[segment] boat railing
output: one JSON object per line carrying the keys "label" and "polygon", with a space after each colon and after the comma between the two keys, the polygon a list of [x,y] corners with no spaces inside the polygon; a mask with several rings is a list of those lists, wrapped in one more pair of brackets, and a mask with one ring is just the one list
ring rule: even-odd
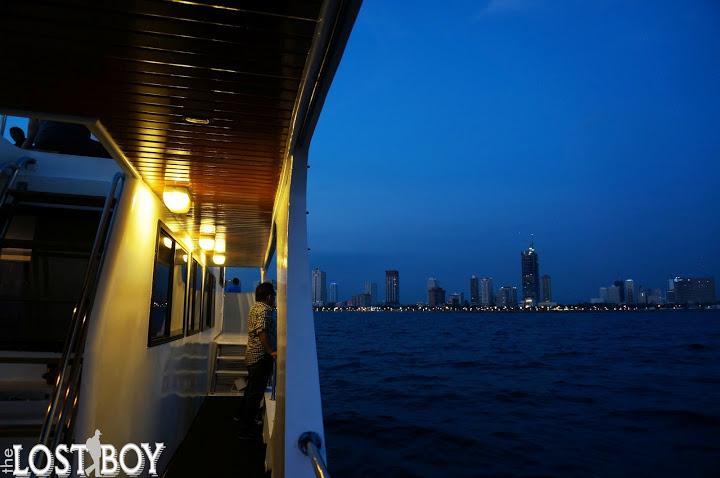
{"label": "boat railing", "polygon": [[7,170],[7,178],[0,189],[0,206],[4,205],[7,199],[8,194],[15,182],[21,170],[26,169],[36,163],[35,159],[28,157],[23,157],[2,167],[2,172],[4,175]]}
{"label": "boat railing", "polygon": [[277,372],[277,361],[274,361],[273,366],[273,373],[271,379],[271,400],[275,401],[276,399],[276,394]]}
{"label": "boat railing", "polygon": [[298,441],[298,445],[303,454],[309,457],[313,466],[313,470],[317,478],[329,478],[330,476],[322,456],[319,451],[322,446],[322,441],[320,436],[316,432],[308,431],[301,434]]}
{"label": "boat railing", "polygon": [[2,114],[1,116],[0,114],[0,138],[4,137],[7,120],[7,116],[6,114]]}
{"label": "boat railing", "polygon": [[92,309],[109,237],[117,210],[117,198],[121,193],[125,177],[123,173],[116,173],[105,201],[82,286],[80,297],[74,309],[53,391],[40,434],[40,443],[53,449],[59,444],[67,440],[70,436],[79,397],[79,387],[82,365],[82,358],[88,326],[88,319]]}

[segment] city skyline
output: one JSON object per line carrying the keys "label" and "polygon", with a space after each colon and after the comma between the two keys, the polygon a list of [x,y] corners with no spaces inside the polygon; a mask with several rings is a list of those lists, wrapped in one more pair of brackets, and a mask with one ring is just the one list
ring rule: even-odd
{"label": "city skyline", "polygon": [[[551,276],[547,273],[540,275],[539,260],[540,253],[531,241],[530,246],[522,250],[520,256],[520,275],[519,282],[498,283],[496,288],[492,277],[472,274],[468,277],[467,288],[453,288],[443,287],[440,279],[434,275],[425,278],[425,294],[422,300],[409,301],[399,297],[400,285],[398,270],[385,270],[385,300],[381,302],[375,299],[377,295],[376,283],[365,279],[363,289],[359,292],[349,294],[347,298],[336,294],[336,302],[354,301],[356,305],[394,305],[423,303],[435,306],[446,303],[455,303],[486,306],[496,304],[507,306],[545,304],[563,301],[553,301],[554,293]],[[676,276],[665,280],[666,289],[640,283],[631,278],[615,278],[609,285],[600,287],[598,296],[590,295],[580,300],[568,303],[645,304],[663,304],[668,296],[675,297],[674,286],[678,283],[683,297],[710,297],[702,294],[715,293],[714,277],[700,277]],[[317,306],[322,284],[318,279],[325,280],[326,272],[317,265],[313,270],[313,301]],[[337,292],[337,283],[333,281]],[[324,301],[319,305],[328,305]]]}
{"label": "city skyline", "polygon": [[447,291],[467,290],[470,275],[493,276],[496,286],[511,283],[519,287],[517,257],[532,233],[541,254],[541,272],[552,275],[554,301],[575,302],[596,296],[598,287],[618,278],[633,278],[636,283],[663,289],[666,278],[680,275],[720,277],[720,259],[714,239],[720,231],[720,164],[718,160],[720,112],[718,3],[712,1],[511,2],[515,8],[485,12],[481,3],[459,1],[440,9],[419,2],[409,9],[404,2],[365,2],[330,91],[311,146],[308,179],[308,228],[311,265],[319,264],[347,291],[361,291],[365,279],[384,284],[383,270],[393,268],[402,271],[402,302],[425,300],[427,277],[436,276]]}

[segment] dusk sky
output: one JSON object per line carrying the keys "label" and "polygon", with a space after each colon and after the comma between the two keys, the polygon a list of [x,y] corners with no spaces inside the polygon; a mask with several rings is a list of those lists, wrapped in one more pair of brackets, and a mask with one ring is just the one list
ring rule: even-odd
{"label": "dusk sky", "polygon": [[462,290],[468,297],[470,275],[493,276],[496,285],[520,285],[520,253],[533,233],[540,260],[540,273],[552,275],[554,300],[579,301],[598,295],[597,288],[617,279],[633,278],[639,286],[665,288],[667,278],[677,275],[720,275],[720,3],[715,0],[699,1],[572,0],[568,1],[510,0],[451,2],[387,2],[365,0],[318,125],[311,150],[309,177],[309,238],[312,265],[326,270],[328,282],[338,281],[341,299],[361,292],[364,280],[374,280],[384,298],[384,269],[399,269],[401,303],[426,300],[426,279],[433,275],[449,293]]}
{"label": "dusk sky", "polygon": [[[309,174],[309,238],[311,266],[326,270],[328,283],[336,280],[342,300],[362,292],[364,280],[377,281],[380,299],[384,299],[384,270],[399,269],[401,303],[426,301],[426,280],[434,276],[448,292],[463,291],[468,298],[470,275],[493,277],[496,289],[504,284],[520,287],[520,254],[533,233],[540,260],[540,273],[552,276],[554,299],[563,302],[587,301],[615,279],[633,278],[638,286],[666,289],[666,279],[678,275],[720,277],[720,3],[716,0],[514,0],[419,2],[365,0],[313,137]],[[231,270],[227,277],[240,276],[246,289],[258,274]]]}

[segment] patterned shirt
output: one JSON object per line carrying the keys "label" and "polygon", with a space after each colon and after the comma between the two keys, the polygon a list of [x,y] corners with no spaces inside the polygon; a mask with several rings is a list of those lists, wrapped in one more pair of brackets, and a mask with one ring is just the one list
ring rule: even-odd
{"label": "patterned shirt", "polygon": [[258,334],[264,331],[267,335],[271,346],[275,351],[276,347],[276,323],[273,308],[262,302],[256,302],[250,309],[248,317],[248,340],[246,350],[246,363],[249,365],[255,364],[267,353],[260,339]]}

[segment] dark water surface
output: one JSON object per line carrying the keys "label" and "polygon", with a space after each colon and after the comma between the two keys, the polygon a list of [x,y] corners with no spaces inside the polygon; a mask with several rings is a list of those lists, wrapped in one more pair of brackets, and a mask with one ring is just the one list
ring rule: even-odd
{"label": "dark water surface", "polygon": [[644,477],[720,477],[720,311],[654,311],[650,312],[514,314],[428,313],[316,313],[316,325],[329,466],[334,477],[416,476],[471,477],[479,476]]}

